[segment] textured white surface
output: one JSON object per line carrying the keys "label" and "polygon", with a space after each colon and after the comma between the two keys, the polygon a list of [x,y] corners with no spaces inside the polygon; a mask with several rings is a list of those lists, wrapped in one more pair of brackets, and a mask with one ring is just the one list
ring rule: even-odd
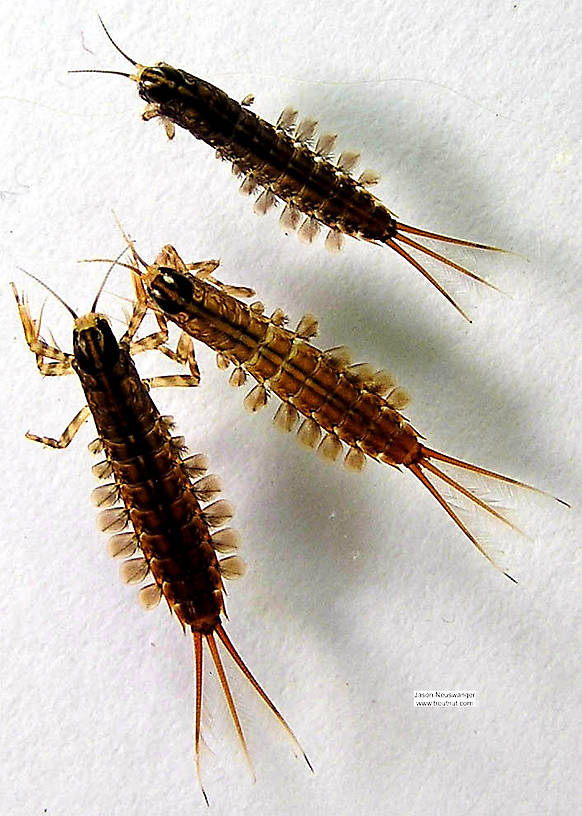
{"label": "textured white surface", "polygon": [[[270,429],[270,416],[249,417],[208,354],[200,353],[204,381],[197,393],[156,393],[161,409],[173,412],[192,449],[207,451],[237,509],[250,573],[230,591],[228,632],[293,727],[317,770],[313,778],[239,684],[259,780],[251,786],[226,722],[212,729],[216,759],[207,758],[207,790],[215,814],[372,813],[453,816],[570,814],[580,811],[580,457],[581,229],[579,4],[451,0],[342,3],[227,2],[174,4],[62,0],[41,12],[29,1],[3,26],[1,214],[3,455],[0,731],[0,813],[68,816],[189,814],[206,811],[195,782],[191,748],[192,672],[190,645],[163,610],[146,616],[119,581],[94,524],[86,429],[65,452],[44,450],[22,439],[27,429],[56,436],[82,402],[74,378],[42,381],[25,346],[6,281],[14,279],[29,292],[36,310],[46,295],[15,268],[21,265],[55,287],[76,309],[88,308],[103,270],[75,264],[78,258],[117,255],[121,244],[109,210],[114,208],[146,258],[170,241],[189,259],[221,256],[223,280],[254,286],[269,307],[283,306],[295,321],[308,308],[321,317],[323,347],[346,342],[361,358],[393,370],[415,397],[407,415],[435,447],[549,488],[572,501],[575,508],[533,507],[526,525],[536,536],[513,550],[510,565],[521,584],[512,586],[481,559],[413,478],[372,464],[360,478],[329,467]],[[118,77],[66,74],[75,66],[127,70],[97,24],[98,10],[123,49],[142,62],[165,60],[215,82],[236,98],[255,92],[257,113],[272,121],[288,102],[339,133],[341,147],[362,149],[364,163],[384,174],[377,193],[408,223],[513,248],[531,261],[506,260],[498,281],[514,298],[485,295],[470,327],[390,251],[351,242],[339,258],[280,235],[274,214],[259,220],[210,149],[181,131],[170,145],[156,123],[143,124],[134,85]],[[413,709],[413,689],[475,688],[480,704],[471,711]],[[70,349],[70,324],[64,311],[50,301],[44,321]],[[149,370],[167,372],[166,360],[153,358]]]}

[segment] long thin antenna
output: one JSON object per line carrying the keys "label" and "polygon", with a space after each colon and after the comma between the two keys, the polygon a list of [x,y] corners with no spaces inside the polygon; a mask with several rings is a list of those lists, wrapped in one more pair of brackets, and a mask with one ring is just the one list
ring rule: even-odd
{"label": "long thin antenna", "polygon": [[66,72],[70,74],[75,73],[96,73],[118,75],[127,78],[133,78],[130,74],[118,71],[97,69],[73,69]]}
{"label": "long thin antenna", "polygon": [[148,265],[139,255],[135,247],[135,242],[128,236],[123,227],[115,211],[112,209],[112,213],[117,226],[124,240],[125,240],[135,259],[141,263],[146,270]]}
{"label": "long thin antenna", "polygon": [[79,259],[76,263],[105,263],[114,264],[128,269],[134,272],[138,272],[139,274],[139,269],[136,269],[136,267],[118,260],[113,261],[112,259],[108,258],[94,258],[90,259]]}
{"label": "long thin antenna", "polygon": [[47,284],[37,277],[31,273],[20,267],[16,267],[26,275],[34,280],[42,286],[54,296],[69,312],[73,317],[76,321],[78,318],[78,316],[72,308],[51,288]]}
{"label": "long thin antenna", "polygon": [[[135,80],[138,80],[138,75],[134,75],[124,72],[112,70],[94,69],[76,69],[72,70],[69,70],[68,73],[96,73],[116,75]],[[100,16],[98,15],[99,20],[104,30],[107,37],[117,51],[129,62],[139,70],[142,66],[127,55],[113,40]]]}
{"label": "long thin antenna", "polygon": [[121,49],[115,42],[109,33],[101,17],[98,14],[98,18],[104,30],[107,37],[116,50],[129,62],[135,67],[138,67],[138,63],[131,58],[126,54]]}
{"label": "long thin antenna", "polygon": [[107,271],[98,290],[90,310],[93,314],[95,312],[98,300],[103,290],[107,280],[111,272],[116,265],[119,260],[124,254],[128,248],[124,248],[114,261],[111,262],[111,265]]}

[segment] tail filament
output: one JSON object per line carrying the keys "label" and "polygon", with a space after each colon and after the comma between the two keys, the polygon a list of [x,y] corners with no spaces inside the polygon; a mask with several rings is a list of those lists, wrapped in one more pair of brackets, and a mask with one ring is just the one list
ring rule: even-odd
{"label": "tail filament", "polygon": [[245,736],[215,638],[215,633],[218,638],[241,672],[276,718],[293,744],[295,754],[303,757],[313,773],[312,765],[290,727],[243,661],[221,624],[218,624],[213,632],[207,633],[193,632],[195,663],[195,712],[194,747],[197,778],[206,804],[210,804],[201,780],[200,755],[203,673],[203,638],[206,640],[239,741],[254,781],[255,773]]}
{"label": "tail filament", "polygon": [[[530,490],[540,494],[550,496],[549,494],[521,481],[517,480],[439,452],[428,447],[422,446],[421,455],[415,463],[409,465],[409,469],[439,503],[457,526],[485,558],[511,580],[517,583],[510,575],[502,570],[473,533],[468,528],[428,475],[426,471],[443,482],[474,505],[521,535],[526,535],[502,513],[434,464],[433,460],[441,461],[451,466],[510,485]],[[552,496],[550,497],[567,506],[567,502]]]}
{"label": "tail filament", "polygon": [[458,246],[495,252],[507,252],[501,248],[446,236],[421,229],[396,221],[396,234],[384,243],[399,254],[413,266],[429,281],[462,316],[471,323],[470,319],[460,306],[430,272],[405,249],[401,246],[399,242],[403,243],[415,250],[428,256],[461,273],[471,279],[499,291],[497,287],[472,271],[404,234],[407,233],[432,240]]}

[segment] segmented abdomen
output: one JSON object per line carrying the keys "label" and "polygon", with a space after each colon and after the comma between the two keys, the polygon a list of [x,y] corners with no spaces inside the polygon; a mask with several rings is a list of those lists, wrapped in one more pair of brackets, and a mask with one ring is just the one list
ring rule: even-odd
{"label": "segmented abdomen", "polygon": [[160,114],[215,148],[219,156],[233,163],[234,171],[249,178],[249,187],[264,187],[279,198],[330,227],[346,234],[371,240],[385,241],[396,234],[396,224],[386,207],[361,184],[301,141],[294,139],[242,106],[217,87],[184,71],[164,65],[160,69],[167,73],[172,93],[161,94],[159,77],[155,96],[144,85],[149,68],[144,69],[139,87],[141,97],[156,105]]}
{"label": "segmented abdomen", "polygon": [[[339,359],[317,348],[291,331],[203,281],[196,281],[195,286],[204,289],[203,301],[183,300],[172,309],[172,319],[185,331],[220,353],[229,361],[242,368],[281,399],[329,433],[350,446],[386,463],[408,465],[418,460],[421,448],[415,433],[399,412],[390,406],[386,400],[369,387]],[[164,284],[154,284],[160,292]]]}
{"label": "segmented abdomen", "polygon": [[[120,346],[120,356],[113,375],[109,372],[106,378],[78,371],[102,443],[129,520],[132,524],[141,550],[158,587],[183,625],[191,627],[193,631],[210,632],[219,624],[223,604],[220,571],[209,529],[186,469],[168,429],[143,384],[127,351]],[[105,511],[111,518],[115,518],[115,511]]]}

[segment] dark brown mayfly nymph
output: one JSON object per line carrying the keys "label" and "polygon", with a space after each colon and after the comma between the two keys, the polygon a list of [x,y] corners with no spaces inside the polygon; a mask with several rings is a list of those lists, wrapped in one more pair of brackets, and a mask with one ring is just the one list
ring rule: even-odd
{"label": "dark brown mayfly nymph", "polygon": [[405,467],[421,482],[475,547],[495,566],[499,568],[478,534],[474,534],[458,513],[459,500],[470,510],[479,510],[510,528],[517,529],[492,501],[481,497],[478,490],[449,475],[444,468],[451,467],[458,474],[473,475],[490,483],[495,482],[544,493],[525,483],[442,453],[429,447],[401,412],[408,402],[408,394],[386,370],[377,371],[367,363],[352,364],[350,351],[344,345],[322,351],[309,341],[318,331],[318,320],[311,314],[303,315],[295,331],[286,328],[287,317],[281,308],[268,317],[260,300],[248,306],[233,295],[237,287],[229,287],[212,277],[219,261],[185,264],[173,247],[165,246],[152,265],[146,265],[130,243],[136,265],[128,267],[134,272],[138,300],[154,308],[159,319],[167,318],[193,338],[202,342],[217,352],[217,364],[222,370],[234,365],[229,381],[232,386],[244,386],[249,374],[258,383],[245,398],[244,405],[252,413],[264,408],[272,394],[282,400],[273,421],[281,430],[291,432],[298,428],[298,440],[307,447],[317,449],[324,459],[334,461],[343,456],[348,470],[362,470],[368,457],[400,469]]}
{"label": "dark brown mayfly nymph", "polygon": [[[92,453],[104,452],[105,458],[92,468],[97,478],[114,480],[95,489],[93,499],[98,506],[106,507],[97,518],[100,530],[113,533],[108,546],[111,556],[129,559],[121,563],[121,579],[128,584],[138,584],[150,577],[150,582],[138,592],[142,607],[152,610],[163,597],[183,628],[192,632],[195,658],[195,714],[194,741],[196,768],[199,781],[203,676],[203,642],[207,643],[243,752],[253,770],[242,726],[218,649],[217,638],[253,688],[269,708],[293,742],[294,750],[307,758],[288,725],[244,663],[221,624],[225,613],[223,578],[238,578],[244,571],[244,562],[235,553],[239,539],[237,531],[225,526],[235,514],[231,503],[223,499],[214,500],[221,490],[221,479],[215,475],[204,475],[209,464],[206,455],[187,456],[183,437],[171,435],[173,417],[161,416],[148,393],[151,386],[196,385],[199,380],[190,338],[183,334],[175,351],[166,347],[167,333],[161,324],[160,331],[136,341],[132,341],[146,311],[137,303],[127,331],[118,343],[105,316],[95,311],[96,302],[89,313],[79,317],[59,298],[74,317],[73,354],[66,353],[40,339],[40,321],[32,319],[27,303],[12,283],[27,343],[36,356],[38,368],[45,375],[78,374],[87,402],[58,439],[27,434],[28,438],[55,448],[65,448],[88,417],[92,414],[99,436],[89,447]],[[132,353],[157,348],[172,358],[189,365],[192,374],[141,379],[132,360]],[[230,554],[219,560],[217,553]]]}
{"label": "dark brown mayfly nymph", "polygon": [[247,109],[254,99],[247,96],[241,104],[209,82],[162,62],[152,66],[144,66],[129,58],[116,44],[101,21],[106,34],[114,46],[136,69],[134,74],[112,71],[93,71],[89,72],[120,74],[137,82],[139,94],[148,104],[143,116],[146,121],[159,116],[165,123],[168,136],[173,139],[176,124],[216,149],[217,156],[232,163],[234,175],[243,177],[241,192],[248,194],[259,192],[253,208],[257,214],[264,214],[279,201],[285,203],[280,222],[285,230],[297,230],[303,242],[312,243],[323,226],[330,228],[325,243],[330,252],[341,249],[345,235],[390,247],[421,273],[464,317],[469,318],[453,298],[413,253],[420,253],[478,282],[495,288],[482,277],[420,242],[421,239],[494,252],[504,251],[496,247],[446,236],[408,225],[397,220],[386,206],[367,189],[380,179],[376,172],[365,169],[357,179],[350,174],[358,162],[359,154],[352,151],[341,152],[336,164],[332,162],[336,136],[327,132],[316,139],[317,121],[307,118],[296,125],[297,111],[286,107],[274,126]]}

